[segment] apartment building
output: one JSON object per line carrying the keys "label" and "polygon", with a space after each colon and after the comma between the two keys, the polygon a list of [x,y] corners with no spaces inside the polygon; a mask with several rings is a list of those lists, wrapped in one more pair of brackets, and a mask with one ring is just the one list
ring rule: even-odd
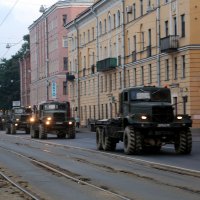
{"label": "apartment building", "polygon": [[67,1],[59,1],[50,7],[45,9],[42,5],[39,11],[43,14],[29,26],[30,36],[31,75],[30,96],[30,102],[31,106],[38,105],[43,102],[55,100],[60,101],[64,101],[68,100],[67,94],[66,75],[68,71],[68,56],[67,52],[68,44],[67,31],[64,27],[65,24],[72,20],[80,13],[90,6],[91,6],[94,1],[92,0],[75,0]]}
{"label": "apartment building", "polygon": [[30,57],[30,53],[28,50],[24,55],[19,61],[20,67],[20,94],[21,106],[27,107],[30,106],[30,90],[31,78]]}
{"label": "apartment building", "polygon": [[80,121],[82,125],[87,125],[88,119],[100,119],[117,116],[119,112],[119,94],[124,88],[147,85],[166,86],[170,88],[172,92],[172,102],[174,105],[174,112],[181,114],[189,114],[193,120],[193,127],[200,127],[200,38],[200,27],[198,26],[200,18],[200,2],[193,0],[118,0],[114,1],[110,0],[99,0],[93,5],[65,26],[68,31],[68,35],[70,40],[68,49],[69,59],[69,73],[67,78],[69,93],[69,98],[73,107],[72,111],[74,116],[80,116]]}

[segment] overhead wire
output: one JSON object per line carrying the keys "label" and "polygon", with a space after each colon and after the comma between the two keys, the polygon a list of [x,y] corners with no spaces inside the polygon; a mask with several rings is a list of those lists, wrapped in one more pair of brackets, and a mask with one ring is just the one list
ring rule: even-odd
{"label": "overhead wire", "polygon": [[0,24],[0,26],[3,25],[3,24],[11,13],[19,1],[20,0],[16,0],[11,8],[8,12],[6,16],[4,17]]}

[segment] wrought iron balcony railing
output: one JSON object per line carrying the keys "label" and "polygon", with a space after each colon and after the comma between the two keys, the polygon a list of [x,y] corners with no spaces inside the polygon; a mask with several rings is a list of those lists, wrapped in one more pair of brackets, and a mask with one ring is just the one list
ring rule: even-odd
{"label": "wrought iron balcony railing", "polygon": [[117,66],[117,58],[108,58],[97,62],[97,72],[102,72],[111,70],[116,68]]}
{"label": "wrought iron balcony railing", "polygon": [[164,53],[164,52],[168,53],[172,52],[177,51],[179,43],[179,36],[177,35],[171,35],[164,38],[161,38],[160,43],[161,52]]}

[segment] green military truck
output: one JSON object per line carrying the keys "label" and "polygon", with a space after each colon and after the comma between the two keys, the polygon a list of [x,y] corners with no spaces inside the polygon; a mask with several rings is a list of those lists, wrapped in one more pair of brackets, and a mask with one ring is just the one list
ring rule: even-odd
{"label": "green military truck", "polygon": [[39,109],[34,109],[35,111],[31,118],[30,119],[30,128],[31,136],[32,138],[47,139],[48,134],[53,134],[57,135],[58,138],[63,138],[74,139],[76,135],[75,126],[75,119],[71,117],[70,112],[70,106],[69,102],[61,102],[53,101],[51,102],[43,103],[39,105]]}
{"label": "green military truck", "polygon": [[96,139],[97,149],[100,150],[110,151],[115,150],[116,144],[120,141],[122,141],[124,146],[124,152],[127,154],[138,154],[149,151],[158,152],[160,151],[162,146],[166,144],[173,144],[176,152],[180,154],[189,154],[192,149],[192,136],[190,130],[192,123],[190,116],[186,115],[175,115],[173,106],[171,103],[171,97],[170,88],[165,88],[149,86],[145,87],[137,87],[126,89],[120,94],[120,118],[99,120],[95,122],[96,130]]}
{"label": "green military truck", "polygon": [[30,108],[22,107],[13,107],[11,111],[5,116],[4,117],[4,121],[6,134],[16,134],[17,129],[18,130],[22,130],[26,132],[26,134],[30,134],[30,130],[29,121],[31,114],[32,110]]}

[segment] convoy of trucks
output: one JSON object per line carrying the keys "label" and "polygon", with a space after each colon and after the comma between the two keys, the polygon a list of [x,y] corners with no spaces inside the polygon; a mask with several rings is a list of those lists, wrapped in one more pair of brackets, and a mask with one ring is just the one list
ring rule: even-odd
{"label": "convoy of trucks", "polygon": [[[171,103],[171,93],[169,88],[163,87],[146,86],[142,87],[136,87],[125,89],[119,95],[120,116],[116,118],[97,120],[91,120],[90,123],[91,131],[96,131],[96,144],[98,150],[115,151],[117,143],[122,142],[125,154],[139,154],[145,152],[159,152],[164,144],[173,144],[176,152],[180,154],[187,154],[191,153],[192,147],[192,135],[190,129],[192,122],[191,117],[185,114],[179,115],[175,115],[173,105]],[[59,102],[54,101],[43,103],[37,108],[31,109],[20,107],[16,101],[10,113],[1,117],[1,128],[6,130],[6,134],[16,134],[16,130],[25,130],[28,135],[30,132],[31,138],[47,139],[48,134],[56,134],[58,138],[65,138],[74,139],[76,136],[76,132],[75,128],[76,124],[75,119],[71,117],[70,110],[70,106],[69,102]]]}

